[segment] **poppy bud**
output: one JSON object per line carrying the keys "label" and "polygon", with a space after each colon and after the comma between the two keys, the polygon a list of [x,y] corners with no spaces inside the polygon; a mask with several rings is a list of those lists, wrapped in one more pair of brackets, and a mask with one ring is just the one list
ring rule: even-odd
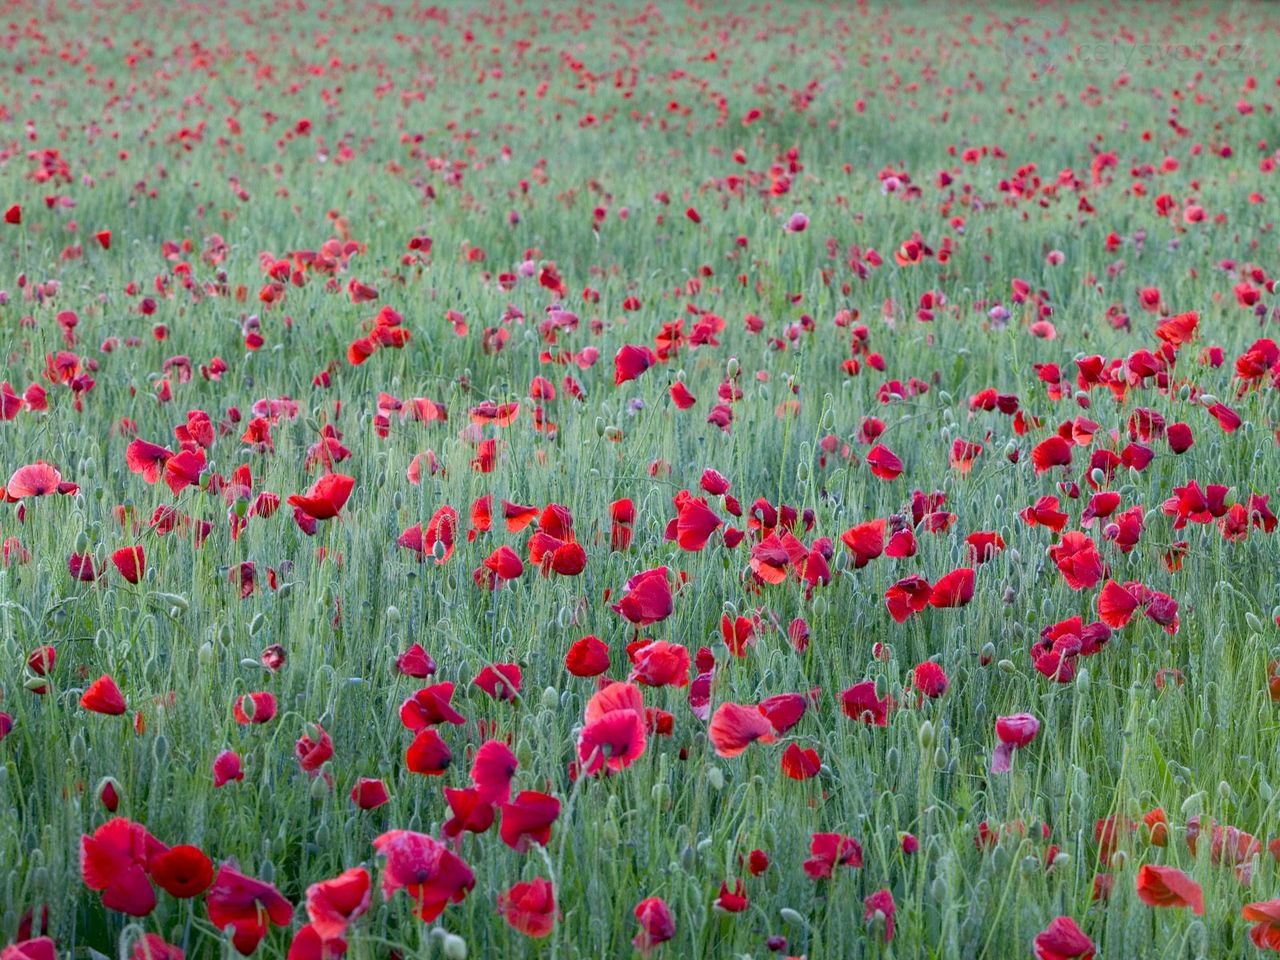
{"label": "poppy bud", "polygon": [[1180,808],[1183,819],[1189,819],[1200,814],[1202,809],[1202,803],[1204,795],[1203,791],[1199,791],[1188,796],[1183,802]]}
{"label": "poppy bud", "polygon": [[729,378],[735,378],[739,375],[741,367],[740,363],[736,357],[730,357],[726,364],[726,372]]}
{"label": "poppy bud", "polygon": [[329,794],[331,789],[328,777],[321,775],[315,777],[312,781],[310,787],[310,795],[313,800],[322,800]]}
{"label": "poppy bud", "polygon": [[917,734],[917,740],[922,752],[926,752],[931,749],[934,743],[935,735],[933,726],[931,722],[927,720],[921,724]]}
{"label": "poppy bud", "polygon": [[949,759],[948,753],[944,746],[939,746],[935,752],[933,758],[933,763],[936,768],[944,768],[947,766]]}
{"label": "poppy bud", "polygon": [[207,665],[213,662],[214,658],[213,646],[209,643],[205,641],[198,649],[197,657],[201,664]]}
{"label": "poppy bud", "polygon": [[980,663],[984,666],[989,665],[994,658],[995,650],[995,646],[991,641],[986,641],[980,651]]}
{"label": "poppy bud", "polygon": [[1020,863],[1020,868],[1022,873],[1029,876],[1038,872],[1040,868],[1040,862],[1039,858],[1030,855],[1023,858]]}
{"label": "poppy bud", "polygon": [[1202,395],[1199,399],[1201,405],[1207,408],[1211,407],[1218,403],[1218,398],[1214,395],[1206,393]]}
{"label": "poppy bud", "polygon": [[120,799],[117,782],[112,777],[104,777],[99,783],[96,793],[108,812],[114,813],[118,808]]}
{"label": "poppy bud", "polygon": [[655,783],[651,791],[651,798],[654,804],[661,809],[665,809],[670,802],[671,798],[671,793],[670,786],[664,782]]}
{"label": "poppy bud", "polygon": [[167,759],[169,748],[168,740],[164,734],[159,734],[156,738],[153,745],[153,753],[157,766],[163,767]]}
{"label": "poppy bud", "polygon": [[468,953],[467,943],[463,938],[454,934],[445,934],[442,945],[442,951],[446,960],[466,960]]}
{"label": "poppy bud", "polygon": [[88,551],[90,543],[89,538],[86,532],[82,531],[77,534],[74,545],[73,550],[76,554],[84,554]]}
{"label": "poppy bud", "polygon": [[792,908],[784,907],[779,910],[781,919],[788,924],[808,928],[809,924],[803,916]]}
{"label": "poppy bud", "polygon": [[706,774],[707,783],[713,790],[720,791],[725,785],[725,780],[723,772],[717,767],[712,767]]}
{"label": "poppy bud", "polygon": [[560,703],[558,690],[552,686],[547,686],[542,693],[541,700],[543,708],[549,710],[554,710],[558,708]]}
{"label": "poppy bud", "polygon": [[[821,418],[820,425],[821,429],[829,431],[834,425],[835,417],[833,407],[827,406],[824,410]],[[828,400],[831,399],[830,394],[828,394]]]}
{"label": "poppy bud", "polygon": [[398,511],[403,505],[403,495],[402,491],[396,490],[392,496],[392,504],[394,509]]}
{"label": "poppy bud", "polygon": [[877,700],[884,700],[888,693],[888,680],[883,676],[879,676],[875,678],[874,687],[874,694]]}
{"label": "poppy bud", "polygon": [[229,624],[223,623],[219,629],[217,637],[219,642],[225,646],[231,644],[234,638],[233,630]]}
{"label": "poppy bud", "polygon": [[944,903],[948,901],[949,893],[948,885],[944,876],[938,875],[931,885],[930,891],[932,899],[938,903]]}
{"label": "poppy bud", "polygon": [[897,747],[892,747],[886,752],[885,759],[885,766],[887,771],[892,774],[898,771],[900,760],[900,755]]}
{"label": "poppy bud", "polygon": [[259,613],[254,616],[251,622],[248,631],[250,636],[256,636],[266,624],[265,614]]}
{"label": "poppy bud", "polygon": [[1245,616],[1246,622],[1251,630],[1256,633],[1261,633],[1263,629],[1262,623],[1252,611],[1246,611]]}
{"label": "poppy bud", "polygon": [[1229,802],[1232,798],[1232,789],[1230,785],[1227,781],[1223,780],[1218,784],[1218,793],[1221,799]]}
{"label": "poppy bud", "polygon": [[1017,597],[1016,592],[1012,586],[1007,586],[1003,592],[1002,599],[1005,604],[1013,604]]}
{"label": "poppy bud", "polygon": [[1012,673],[1016,672],[1016,667],[1014,663],[1007,659],[1001,659],[997,664],[998,669],[1002,672],[1007,673]]}
{"label": "poppy bud", "polygon": [[83,733],[78,731],[71,739],[70,744],[70,751],[71,755],[76,762],[81,763],[86,762],[88,749]]}
{"label": "poppy bud", "polygon": [[598,437],[603,437],[606,429],[606,422],[603,417],[598,416],[595,420],[595,432]]}
{"label": "poppy bud", "polygon": [[797,481],[800,483],[805,483],[809,480],[810,472],[810,468],[809,463],[805,461],[801,461],[797,466]]}
{"label": "poppy bud", "polygon": [[48,686],[48,680],[42,676],[29,677],[25,680],[23,685],[26,690],[40,694],[46,693]]}

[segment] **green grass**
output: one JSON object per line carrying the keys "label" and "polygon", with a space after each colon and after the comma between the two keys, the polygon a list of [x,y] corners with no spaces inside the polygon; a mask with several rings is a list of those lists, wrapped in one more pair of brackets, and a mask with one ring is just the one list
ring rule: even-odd
{"label": "green grass", "polygon": [[[1236,398],[1234,359],[1272,329],[1237,303],[1223,259],[1273,269],[1275,178],[1259,166],[1274,150],[1276,11],[1264,5],[1027,6],[1032,30],[1067,25],[1033,57],[1007,38],[1013,7],[660,4],[449,7],[447,23],[418,6],[256,5],[10,8],[0,118],[0,206],[22,205],[22,225],[0,225],[6,378],[20,394],[63,345],[57,313],[77,312],[75,353],[99,364],[79,412],[67,387],[46,382],[50,407],[3,423],[2,473],[45,459],[81,491],[5,507],[0,529],[31,554],[0,573],[0,690],[15,727],[0,745],[0,934],[12,940],[26,908],[48,904],[50,933],[69,956],[127,955],[142,930],[159,933],[197,958],[231,953],[202,906],[167,897],[141,922],[107,910],[79,877],[78,840],[106,820],[97,785],[113,777],[126,815],[168,844],[193,843],[301,903],[307,886],[363,862],[379,875],[370,840],[393,827],[435,833],[449,814],[440,786],[466,786],[469,747],[508,736],[520,763],[514,787],[552,791],[563,805],[546,852],[514,853],[491,832],[461,842],[478,884],[438,920],[478,957],[631,956],[637,901],[663,896],[678,930],[657,956],[765,956],[770,934],[807,957],[1029,957],[1032,939],[1057,914],[1073,916],[1106,957],[1212,957],[1252,952],[1240,905],[1280,895],[1280,877],[1264,842],[1280,835],[1268,663],[1276,655],[1277,541],[1260,531],[1228,543],[1215,524],[1175,531],[1159,505],[1188,480],[1231,486],[1231,503],[1280,485],[1274,386]],[[820,752],[823,773],[801,784],[780,775],[781,743],[720,759],[677,688],[645,689],[645,703],[674,713],[674,729],[620,775],[571,783],[567,772],[592,683],[565,672],[568,646],[590,632],[610,644],[614,678],[625,678],[631,629],[606,603],[634,573],[664,564],[689,574],[671,617],[642,634],[718,651],[716,703],[821,688],[819,700],[787,738]],[[1139,615],[1067,685],[1040,676],[1027,653],[1042,628],[1076,614],[1095,620],[1096,590],[1070,591],[1044,550],[1058,539],[1017,512],[1070,478],[1082,487],[1068,529],[1078,529],[1090,448],[1078,449],[1072,470],[1035,474],[1030,448],[1078,414],[1098,422],[1097,448],[1141,406],[1193,426],[1196,446],[1178,458],[1158,439],[1153,462],[1106,485],[1148,513],[1141,543],[1130,555],[1098,543],[1116,581],[1139,580],[1180,602],[1176,637]],[[942,490],[956,523],[943,535],[919,531],[915,558],[845,565],[809,599],[801,582],[758,587],[746,573],[751,542],[688,554],[662,538],[679,489],[694,490],[705,466],[724,473],[745,509],[758,497],[814,511],[806,544],[866,520],[903,511],[913,490]],[[285,508],[230,538],[223,497],[190,487],[176,497],[127,470],[122,417],[145,439],[176,448],[172,430],[197,408],[221,424],[234,406],[245,416],[208,451],[219,475],[250,463],[257,492],[302,493],[317,477],[303,463],[322,423],[341,429],[356,487],[341,517],[305,538]],[[1181,350],[1172,390],[1090,391],[1090,408],[1050,400],[1032,365],[1094,354],[1112,358],[1159,346],[1137,290],[1158,285],[1170,312],[1199,311],[1201,340]],[[502,529],[500,499],[568,506],[590,561],[580,578],[525,576],[491,595],[470,574],[502,542],[527,558],[527,536]],[[394,672],[395,656],[416,641],[432,653],[469,723],[442,731],[458,759],[443,781],[407,772],[398,707],[420,684]],[[965,535],[999,530],[1009,549],[979,569],[973,602],[893,623],[882,599],[892,582],[917,571],[931,582],[965,562]],[[384,905],[379,894],[349,932],[349,957],[440,956],[444,947],[401,894]],[[362,246],[330,293],[319,276],[264,306],[260,254],[318,249],[335,234],[334,210]],[[719,345],[700,345],[615,388],[611,360],[622,343],[645,344],[692,307],[726,319]],[[395,546],[402,529],[491,494],[496,524],[439,567]],[[1181,838],[1193,815],[1236,825],[1264,841],[1249,887]],[[497,894],[534,875],[552,879],[563,916],[545,941],[522,937],[495,912]],[[813,642],[801,656],[772,628],[742,660],[718,646],[724,610],[809,620]],[[1206,913],[1146,907],[1134,893],[1138,864],[1176,864],[1204,886]],[[463,429],[474,404],[522,400],[494,473],[475,473]],[[1098,864],[1095,822],[1162,806],[1173,828],[1167,849],[1125,836],[1125,863]],[[149,567],[144,583],[72,581],[66,563],[81,536],[93,552],[142,543]],[[555,296],[528,277],[504,291],[496,280],[526,259],[556,264],[581,325],[548,346],[537,330]],[[815,884],[800,869],[814,831],[856,836],[866,864]],[[351,367],[345,349],[384,303],[402,312],[413,340]],[[996,716],[1034,712],[1043,728],[1006,777],[988,774]],[[839,691],[873,677],[900,702],[886,727],[863,727],[839,711]],[[238,442],[257,399],[294,398],[300,415],[273,426],[274,453],[253,453]],[[292,743],[317,721],[333,736],[332,790],[298,769]],[[449,422],[372,424],[380,391],[443,403]],[[871,477],[857,430],[872,415],[906,468],[893,482]],[[839,310],[857,310],[886,369],[847,376],[850,330],[832,324]],[[1009,293],[1014,277],[1048,292],[1057,339],[1038,339]],[[1022,437],[1000,413],[970,414],[967,398],[991,386],[1044,422]],[[470,686],[487,663],[521,663],[523,696],[498,704]],[[79,708],[82,688],[105,672],[120,683],[130,714],[106,718]],[[158,505],[213,523],[205,545],[145,528]],[[227,362],[220,382],[195,376],[156,401],[166,359]],[[903,684],[927,657],[947,669],[948,694],[919,708]],[[863,897],[887,886],[898,904],[892,945],[863,923]],[[730,362],[742,369],[731,433],[704,422]],[[280,700],[271,724],[238,726],[230,709],[239,694],[266,689]],[[1046,185],[1070,170],[1081,185],[1014,199],[1000,185],[1030,163]],[[532,430],[529,382],[539,374],[555,383],[554,436]],[[609,552],[609,503],[626,496],[638,507],[632,548]],[[1184,381],[1232,406],[1245,422],[1230,434],[1178,389]],[[48,642],[59,657],[44,697],[25,690],[27,654]],[[892,255],[916,231],[953,258],[898,268]],[[362,813],[347,798],[357,777],[384,777],[391,803]],[[750,908],[732,917],[711,909],[722,880],[745,879]],[[226,748],[244,756],[245,781],[214,790],[210,764]],[[59,149],[71,181],[36,183],[31,151]],[[917,377],[931,389],[905,402],[879,403],[880,384]],[[947,466],[957,436],[986,446],[968,477]],[[1033,827],[984,851],[974,844],[980,822]],[[600,351],[591,369],[540,363],[540,350]],[[1126,29],[1142,46],[1123,69],[1098,57]],[[262,589],[242,602],[226,571],[254,561]],[[445,470],[411,487],[405,468],[430,448]],[[852,244],[885,259],[862,280],[847,265]],[[1224,56],[1189,61],[1177,45],[1239,43]],[[429,265],[402,264],[409,238],[432,237]],[[881,190],[885,170],[908,173],[920,196]],[[288,651],[287,667],[271,675],[256,660],[271,643]],[[1168,573],[1160,556],[1178,538],[1189,541],[1183,569]],[[785,196],[768,191],[792,149],[798,167]],[[378,301],[354,305],[344,290],[353,277],[378,289]],[[932,324],[914,318],[925,291],[946,294]],[[511,338],[497,354],[481,349],[484,328],[504,326]],[[680,413],[666,391],[679,378],[699,400]],[[258,315],[264,347],[246,351],[241,324]],[[829,433],[851,444],[853,460],[819,454]],[[756,847],[774,861],[760,878],[739,864]],[[229,247],[218,267],[200,258],[212,233]],[[1100,869],[1115,875],[1109,902],[1090,897]],[[1089,164],[1099,149],[1118,158],[1095,185]],[[284,955],[290,933],[275,930],[259,954]],[[1003,330],[986,322],[996,302],[1014,312]],[[1160,669],[1181,670],[1182,686],[1154,687]],[[795,210],[811,218],[803,234],[781,229]],[[582,403],[561,388],[565,372],[584,384]],[[1192,198],[1208,213],[1203,223],[1181,222]],[[1128,331],[1107,322],[1113,303],[1133,319]],[[1218,369],[1197,361],[1210,344],[1226,355]],[[1154,212],[1162,192],[1178,203],[1171,219]],[[447,310],[463,314],[471,332],[455,336]],[[902,831],[921,839],[914,857],[900,852]],[[141,340],[104,354],[108,336]],[[330,388],[311,379],[336,359]],[[972,165],[962,151],[999,147]],[[281,139],[304,117],[311,134]],[[122,530],[117,505],[143,527]],[[814,330],[786,337],[805,314]]]}

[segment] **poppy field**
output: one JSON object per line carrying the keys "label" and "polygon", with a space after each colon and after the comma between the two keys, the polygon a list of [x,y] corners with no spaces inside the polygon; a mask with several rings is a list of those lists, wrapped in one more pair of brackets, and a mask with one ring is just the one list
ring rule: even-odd
{"label": "poppy field", "polygon": [[1275,207],[1280,200],[1280,9],[1264,4],[637,3],[85,2],[14,3],[0,17],[0,450],[0,960],[512,958],[1204,958],[1280,952],[1280,301]]}

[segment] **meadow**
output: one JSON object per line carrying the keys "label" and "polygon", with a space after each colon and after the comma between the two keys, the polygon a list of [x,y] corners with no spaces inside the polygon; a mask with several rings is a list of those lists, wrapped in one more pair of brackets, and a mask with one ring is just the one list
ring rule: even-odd
{"label": "meadow", "polygon": [[1248,3],[1043,3],[413,2],[10,0],[0,24],[0,483],[0,960],[288,957],[292,960],[415,958],[1209,958],[1280,950],[1280,612],[1277,234],[1280,8]]}

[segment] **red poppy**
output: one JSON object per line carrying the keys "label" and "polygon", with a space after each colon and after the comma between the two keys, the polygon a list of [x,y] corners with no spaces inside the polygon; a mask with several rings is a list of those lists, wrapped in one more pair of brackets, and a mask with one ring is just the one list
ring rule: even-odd
{"label": "red poppy", "polygon": [[744,886],[741,880],[736,880],[732,891],[726,882],[722,881],[721,887],[718,896],[713,903],[714,909],[727,913],[740,913],[748,909],[750,902],[744,892]]}
{"label": "red poppy", "polygon": [[223,863],[205,899],[210,922],[219,930],[231,929],[233,946],[244,956],[252,954],[267,934],[270,925],[287,926],[293,918],[293,906],[270,884],[245,876]]}
{"label": "red poppy", "polygon": [[353,803],[363,810],[370,810],[375,809],[389,802],[389,798],[385,782],[380,779],[361,777],[353,787],[350,795]]}
{"label": "red poppy", "polygon": [[864,918],[868,924],[878,920],[884,924],[884,943],[889,943],[893,940],[895,929],[895,919],[896,907],[891,891],[886,888],[875,892],[864,898]]}
{"label": "red poppy", "polygon": [[381,888],[384,900],[388,900],[397,890],[404,889],[414,901],[419,916],[426,922],[434,921],[450,902],[461,903],[475,884],[474,874],[465,862],[443,844],[428,835],[406,830],[391,830],[372,841],[377,853],[385,859]]}
{"label": "red poppy", "polygon": [[519,882],[497,897],[498,909],[510,926],[525,935],[534,938],[546,937],[551,933],[558,915],[552,883],[539,876],[530,882]]}
{"label": "red poppy", "polygon": [[959,568],[945,575],[934,583],[929,598],[929,604],[936,608],[962,607],[971,601],[974,591],[974,570],[970,568]]}
{"label": "red poppy", "polygon": [[323,520],[336,518],[351,494],[356,480],[352,477],[335,473],[329,473],[317,480],[305,495],[294,494],[287,498],[287,502],[314,520]]}
{"label": "red poppy", "polygon": [[345,871],[336,877],[313,884],[306,890],[306,911],[312,927],[321,940],[326,941],[341,937],[345,934],[348,924],[368,910],[371,900],[371,879],[368,870],[362,867],[356,867]]}
{"label": "red poppy", "polygon": [[876,444],[867,454],[866,461],[873,475],[882,480],[892,480],[898,477],[903,471],[903,466],[901,461],[892,451],[880,444]]}
{"label": "red poppy", "polygon": [[1249,937],[1259,949],[1280,951],[1280,899],[1247,903],[1242,909],[1242,918],[1256,925],[1249,930]]}
{"label": "red poppy", "polygon": [[521,689],[523,673],[519,665],[512,663],[487,665],[473,680],[473,684],[494,699],[512,701],[516,699]]}
{"label": "red poppy", "polygon": [[56,943],[46,935],[32,939],[26,939],[6,946],[0,949],[0,960],[57,960]]}
{"label": "red poppy", "polygon": [[115,818],[106,822],[91,835],[82,835],[80,847],[80,866],[83,883],[92,890],[101,891],[103,906],[134,916],[147,916],[156,906],[156,896],[147,873],[150,861],[166,849],[141,826],[123,818]]}
{"label": "red poppy", "polygon": [[205,892],[213,881],[214,875],[212,862],[197,846],[179,845],[153,856],[148,865],[151,876],[160,887],[173,896],[182,899],[193,898]]}
{"label": "red poppy", "polygon": [[893,699],[888,696],[881,698],[877,696],[875,682],[871,680],[864,680],[841,692],[842,707],[847,716],[853,719],[877,726],[886,726],[888,714],[893,705]]}
{"label": "red poppy", "polygon": [[1036,960],[1092,960],[1095,954],[1095,946],[1070,917],[1060,916],[1052,920],[1046,929],[1035,936],[1034,945]]}
{"label": "red poppy", "polygon": [[488,804],[506,803],[510,799],[511,783],[518,767],[518,761],[507,744],[499,740],[488,740],[477,749],[470,772],[473,785],[483,801]]}
{"label": "red poppy", "polygon": [[224,750],[214,760],[213,767],[214,787],[221,787],[230,782],[243,780],[244,776],[241,765],[241,758],[234,751]]}
{"label": "red poppy", "polygon": [[314,734],[305,734],[295,742],[295,755],[303,771],[312,776],[316,775],[327,761],[332,758],[334,751],[331,736],[318,724],[314,724]]}
{"label": "red poppy", "polygon": [[1137,892],[1140,899],[1150,906],[1190,907],[1196,915],[1204,915],[1203,893],[1200,886],[1182,871],[1173,867],[1146,864],[1141,867],[1137,875]]}
{"label": "red poppy", "polygon": [[863,855],[861,846],[855,838],[837,833],[814,833],[811,838],[810,849],[811,857],[804,861],[803,868],[806,874],[813,880],[830,878],[835,867],[840,865],[860,869],[863,865]]}
{"label": "red poppy", "polygon": [[610,608],[636,626],[645,626],[665,620],[673,611],[673,601],[667,567],[659,567],[638,573],[626,582],[621,600]]}
{"label": "red poppy", "polygon": [[566,669],[574,676],[584,678],[598,676],[606,672],[610,666],[610,658],[608,646],[595,635],[587,635],[572,644],[565,658]]}
{"label": "red poppy", "polygon": [[1011,759],[1014,750],[1027,746],[1034,740],[1040,728],[1040,721],[1032,714],[1017,714],[1017,715],[997,717],[995,729],[999,743],[993,754],[991,769],[991,773],[1007,773],[1011,768]]}
{"label": "red poppy", "polygon": [[685,687],[689,681],[690,657],[687,649],[683,646],[665,641],[645,642],[637,648],[628,651],[634,666],[627,680],[654,687],[670,686]]}
{"label": "red poppy", "polygon": [[640,901],[635,908],[634,915],[640,925],[640,930],[633,939],[633,945],[646,957],[655,947],[670,940],[675,936],[676,928],[674,919],[669,907],[661,898],[651,897]]}
{"label": "red poppy", "polygon": [[578,738],[578,757],[584,773],[593,774],[602,770],[611,773],[623,770],[645,752],[647,741],[642,695],[638,687],[629,683],[612,683],[594,694],[587,703],[584,724]]}
{"label": "red poppy", "polygon": [[138,584],[145,574],[146,565],[144,548],[140,546],[121,548],[114,551],[111,558],[113,563],[123,578],[131,584]]}
{"label": "red poppy", "polygon": [[449,704],[454,692],[454,685],[450,682],[446,681],[421,689],[402,703],[399,714],[402,724],[411,731],[415,731],[442,723],[457,725],[465,724],[465,718]]}
{"label": "red poppy", "polygon": [[41,497],[59,492],[62,479],[58,469],[40,460],[39,462],[18,468],[10,478],[5,490],[8,499],[14,501],[25,498]]}
{"label": "red poppy", "polygon": [[841,540],[848,548],[853,555],[855,569],[862,569],[872,560],[880,556],[884,550],[885,531],[887,523],[885,519],[879,518],[851,527],[841,535]]}
{"label": "red poppy", "polygon": [[430,776],[439,776],[444,774],[452,760],[452,753],[433,727],[429,727],[419,731],[405,753],[406,765],[410,772]]}
{"label": "red poppy", "polygon": [[719,705],[712,717],[708,730],[709,736],[716,753],[721,757],[730,758],[739,755],[754,741],[772,744],[776,739],[776,734],[773,726],[757,706],[746,706],[724,701]]}
{"label": "red poppy", "polygon": [[518,852],[524,852],[532,842],[545,847],[548,843],[552,826],[560,813],[560,802],[555,797],[536,791],[521,791],[512,801],[503,803],[500,808],[502,817],[499,834],[503,842]]}
{"label": "red poppy", "polygon": [[277,701],[274,695],[266,690],[243,695],[236,700],[233,706],[233,716],[239,724],[265,724],[275,717],[277,710]]}
{"label": "red poppy", "polygon": [[821,766],[821,761],[816,749],[802,749],[798,744],[792,743],[783,752],[781,759],[781,768],[784,775],[791,779],[803,781],[816,776]]}
{"label": "red poppy", "polygon": [[108,715],[120,715],[126,713],[126,706],[124,698],[113,678],[109,675],[104,675],[92,683],[81,696],[80,705],[84,708],[92,712]]}

